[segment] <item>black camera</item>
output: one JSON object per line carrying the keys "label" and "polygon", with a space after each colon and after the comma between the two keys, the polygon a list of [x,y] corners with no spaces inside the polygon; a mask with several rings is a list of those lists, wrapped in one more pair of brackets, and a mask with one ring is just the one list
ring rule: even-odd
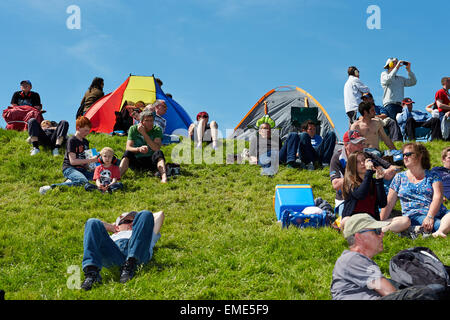
{"label": "black camera", "polygon": [[403,63],[404,66],[408,66],[409,64],[409,62],[405,61]]}
{"label": "black camera", "polygon": [[382,167],[385,169],[387,169],[390,165],[390,163],[375,155],[369,152],[364,152],[365,157],[369,159],[373,162],[375,168],[376,167]]}

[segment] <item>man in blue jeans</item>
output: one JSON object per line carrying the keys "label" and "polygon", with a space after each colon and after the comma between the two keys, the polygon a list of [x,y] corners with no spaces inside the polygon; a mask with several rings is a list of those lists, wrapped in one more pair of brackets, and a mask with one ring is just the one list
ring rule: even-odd
{"label": "man in blue jeans", "polygon": [[[154,213],[144,210],[139,212],[133,211],[124,213],[117,218],[115,224],[110,224],[97,219],[91,218],[86,222],[84,236],[84,252],[82,266],[85,275],[85,279],[80,288],[86,290],[90,290],[94,284],[101,282],[100,270],[104,267],[120,266],[120,282],[125,283],[133,278],[138,264],[145,264],[152,258],[154,246],[161,236],[160,232],[164,219],[164,213],[161,211]],[[114,233],[110,236],[108,232]]]}
{"label": "man in blue jeans", "polygon": [[323,138],[320,135],[316,134],[316,123],[310,120],[306,120],[301,127],[302,133],[291,132],[288,136],[280,151],[280,162],[289,164],[288,166],[292,167],[298,157],[307,170],[315,170],[314,162],[319,166],[328,166],[334,151],[336,143],[336,135],[333,131],[327,132]]}

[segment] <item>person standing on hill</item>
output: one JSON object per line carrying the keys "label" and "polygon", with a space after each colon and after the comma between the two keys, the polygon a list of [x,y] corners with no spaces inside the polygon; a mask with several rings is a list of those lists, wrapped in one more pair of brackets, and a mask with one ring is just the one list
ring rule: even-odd
{"label": "person standing on hill", "polygon": [[82,115],[84,115],[93,104],[98,100],[104,96],[103,88],[104,86],[104,82],[103,78],[97,77],[95,77],[92,82],[85,94],[82,100],[79,108],[77,112],[76,117],[77,118]]}
{"label": "person standing on hill", "polygon": [[354,66],[350,66],[348,69],[348,79],[344,86],[344,98],[345,110],[350,122],[350,125],[354,123],[357,119],[357,115],[358,107],[362,100],[361,99],[363,93],[367,93],[371,91],[367,86],[363,84],[359,78],[359,70]]}
{"label": "person standing on hill", "polygon": [[[411,70],[411,63],[406,61],[400,60],[400,61],[396,58],[389,58],[386,62],[384,68],[386,70],[381,73],[380,82],[384,91],[383,96],[383,105],[391,119],[396,120],[396,115],[402,112],[402,101],[404,98],[404,88],[416,85],[417,81],[415,75]],[[408,74],[408,78],[396,75],[401,66],[405,66]]]}

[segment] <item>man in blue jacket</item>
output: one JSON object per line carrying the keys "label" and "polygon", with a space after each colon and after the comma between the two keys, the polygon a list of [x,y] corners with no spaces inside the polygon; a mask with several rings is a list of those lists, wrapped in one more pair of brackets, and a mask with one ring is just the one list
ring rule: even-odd
{"label": "man in blue jacket", "polygon": [[441,131],[440,122],[438,118],[431,118],[428,113],[415,110],[413,110],[413,103],[416,103],[410,98],[405,98],[402,102],[402,106],[403,108],[401,113],[397,114],[396,119],[402,131],[404,137],[411,141],[416,139],[415,134],[415,129],[421,127],[427,128],[431,129],[431,139],[432,141],[436,139],[442,140],[442,135]]}

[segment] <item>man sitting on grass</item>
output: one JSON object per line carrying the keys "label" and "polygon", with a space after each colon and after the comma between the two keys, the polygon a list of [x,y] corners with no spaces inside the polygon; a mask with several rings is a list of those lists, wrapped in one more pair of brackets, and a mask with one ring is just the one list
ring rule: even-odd
{"label": "man sitting on grass", "polygon": [[400,290],[396,289],[399,287],[395,282],[384,277],[379,267],[372,258],[383,251],[383,243],[384,231],[390,223],[386,221],[377,221],[368,214],[362,213],[351,216],[346,222],[344,227],[343,234],[349,245],[349,249],[344,251],[335,264],[332,275],[331,292],[333,300],[374,300],[378,299],[389,300],[400,300],[407,296],[404,291],[411,290],[416,294],[415,298],[417,299],[433,297],[438,300],[438,295],[442,289],[431,286],[413,286]]}
{"label": "man sitting on grass", "polygon": [[130,127],[128,133],[128,137],[126,145],[126,150],[120,163],[120,174],[122,177],[130,166],[134,170],[149,170],[153,171],[157,169],[161,177],[161,183],[167,183],[167,178],[164,154],[160,149],[161,148],[162,132],[160,127],[154,125],[154,113],[147,110],[140,113],[140,123]]}
{"label": "man sitting on grass", "polygon": [[368,101],[364,101],[360,103],[358,110],[362,116],[362,118],[353,123],[350,129],[353,130],[357,130],[366,140],[366,147],[376,152],[378,156],[382,155],[380,151],[379,144],[379,139],[383,140],[387,147],[391,150],[396,150],[396,148],[392,141],[389,137],[384,130],[384,126],[382,121],[375,117],[375,105]]}
{"label": "man sitting on grass", "polygon": [[[145,264],[149,262],[153,255],[153,248],[161,236],[160,232],[164,219],[164,215],[163,211],[154,213],[144,210],[139,212],[133,211],[124,213],[117,218],[115,223],[111,224],[92,218],[86,222],[84,234],[84,250],[82,266],[85,275],[85,279],[80,288],[86,290],[90,290],[96,283],[101,284],[102,280],[100,273],[102,267],[120,266],[120,282],[125,283],[133,278],[137,268],[138,264]],[[110,236],[108,232],[114,233]]]}

